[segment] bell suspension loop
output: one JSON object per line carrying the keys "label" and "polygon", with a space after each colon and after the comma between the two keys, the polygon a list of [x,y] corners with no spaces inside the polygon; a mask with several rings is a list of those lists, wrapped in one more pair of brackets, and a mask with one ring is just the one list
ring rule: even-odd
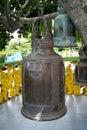
{"label": "bell suspension loop", "polygon": [[45,18],[44,19],[44,26],[45,24],[44,33],[44,39],[46,46],[51,47],[53,47],[53,38],[51,30],[51,25],[49,19]]}
{"label": "bell suspension loop", "polygon": [[39,20],[37,21],[33,21],[32,26],[32,50],[34,51],[37,45],[37,47],[40,46],[36,44],[38,44],[38,40],[41,38],[39,26],[40,25],[40,21]]}

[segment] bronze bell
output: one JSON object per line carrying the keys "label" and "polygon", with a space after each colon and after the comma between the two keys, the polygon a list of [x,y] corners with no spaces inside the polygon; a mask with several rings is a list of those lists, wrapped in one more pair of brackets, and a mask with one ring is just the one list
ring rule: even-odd
{"label": "bronze bell", "polygon": [[80,61],[76,64],[75,71],[75,83],[81,86],[87,86],[87,47],[85,46],[81,47],[79,54],[80,56]]}
{"label": "bronze bell", "polygon": [[76,45],[76,40],[75,27],[68,15],[65,11],[63,7],[60,5],[58,8],[58,12],[59,12],[58,16],[54,19],[54,46],[57,47],[75,47]]}
{"label": "bronze bell", "polygon": [[25,117],[36,120],[51,120],[56,118],[60,118],[62,116],[66,113],[65,98],[65,87],[64,89],[65,83],[65,70],[62,57],[61,56],[54,53],[53,50],[52,46],[53,46],[52,36],[48,27],[49,25],[48,21],[46,20],[44,20],[45,24],[45,34],[43,39],[41,38],[38,30],[38,24],[34,23],[33,25],[32,34],[32,45],[33,49],[32,53],[23,59],[23,73],[22,77],[23,77],[22,83],[23,89],[22,98],[23,96],[23,102],[22,113]]}

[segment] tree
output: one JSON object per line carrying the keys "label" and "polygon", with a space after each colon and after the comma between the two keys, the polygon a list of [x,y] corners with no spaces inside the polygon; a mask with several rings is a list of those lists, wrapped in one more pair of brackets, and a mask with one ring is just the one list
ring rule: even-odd
{"label": "tree", "polygon": [[9,34],[10,33],[6,32],[6,30],[3,24],[3,19],[2,19],[5,13],[4,12],[4,7],[3,9],[4,3],[4,1],[2,0],[0,2],[1,2],[0,5],[0,49],[4,48],[4,47],[7,42],[8,39],[9,41]]}
{"label": "tree", "polygon": [[[44,13],[45,15],[48,14],[55,12],[56,10],[57,8],[57,1],[55,0],[1,0],[0,11],[1,9],[0,20],[1,22],[0,23],[1,29],[3,25],[4,29],[6,30],[4,31],[6,34],[10,34],[10,32],[13,32],[19,28],[22,30],[23,30],[24,35],[27,36],[27,32],[31,31],[31,27],[30,22],[31,24],[33,20],[38,19],[38,9],[41,7],[45,8],[44,9]],[[53,16],[54,15],[55,17],[55,14],[56,13],[52,14],[52,18]],[[3,42],[3,46],[5,46],[6,42],[4,44]],[[0,40],[0,44],[2,44],[2,40],[1,42]],[[4,35],[1,37],[4,38]],[[2,33],[2,28],[1,31]]]}
{"label": "tree", "polygon": [[[84,44],[87,46],[87,1],[85,0],[52,0],[1,0],[0,11],[1,9],[0,18],[0,26],[4,28],[6,31],[6,35],[8,31],[9,32],[12,32],[21,27],[24,32],[22,33],[28,34],[25,32],[29,31],[30,31],[30,27],[31,27],[30,23],[35,20],[38,19],[38,10],[40,7],[44,8],[44,17],[53,18],[59,13],[55,12],[57,11],[58,2],[60,2],[65,9],[72,20],[76,28],[79,32],[82,38]],[[1,45],[1,41],[0,43]],[[47,15],[48,14],[50,15]]]}

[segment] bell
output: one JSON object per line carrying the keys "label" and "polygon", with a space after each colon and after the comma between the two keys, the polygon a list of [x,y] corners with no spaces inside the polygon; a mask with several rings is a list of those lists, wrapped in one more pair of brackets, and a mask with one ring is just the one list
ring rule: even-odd
{"label": "bell", "polygon": [[23,73],[22,77],[23,77],[22,83],[23,89],[23,101],[22,114],[26,117],[35,120],[44,120],[42,121],[50,120],[62,117],[66,112],[65,99],[65,87],[64,89],[65,83],[65,70],[62,58],[61,56],[54,53],[52,48],[53,44],[52,37],[48,28],[49,23],[45,20],[45,34],[43,40],[39,35],[39,31],[35,29],[39,27],[36,27],[36,26],[35,22],[33,26],[32,37],[32,44],[33,49],[32,53],[23,59]]}
{"label": "bell", "polygon": [[75,27],[71,20],[67,14],[62,6],[59,6],[58,8],[59,14],[58,15],[54,20],[54,39],[53,37],[54,42],[54,46],[57,47],[73,47],[78,46],[76,44],[76,40]]}
{"label": "bell", "polygon": [[80,55],[80,61],[76,64],[75,71],[75,84],[82,86],[87,86],[87,47],[83,46],[84,47],[81,47],[79,55]]}

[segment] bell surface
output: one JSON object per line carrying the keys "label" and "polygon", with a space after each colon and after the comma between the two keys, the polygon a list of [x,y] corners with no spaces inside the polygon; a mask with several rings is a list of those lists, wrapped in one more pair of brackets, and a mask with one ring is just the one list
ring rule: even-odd
{"label": "bell surface", "polygon": [[61,7],[59,11],[60,11],[58,16],[54,19],[54,39],[53,37],[54,42],[54,46],[57,47],[73,47],[78,46],[76,44],[76,40],[75,27],[71,20],[67,14],[67,13],[63,11],[65,10]]}
{"label": "bell surface", "polygon": [[[59,55],[53,52],[53,44],[52,35],[50,30],[49,21],[46,19],[44,19],[45,26],[44,33],[44,38],[40,38],[39,35],[40,34],[38,28],[39,30],[38,22],[37,24],[33,24],[32,31],[32,53],[23,59],[23,66],[22,70],[23,72],[22,78],[23,95],[22,93],[23,101],[22,114],[26,117],[31,119],[43,121],[50,120],[62,117],[66,112],[65,99],[65,69],[62,57]],[[38,36],[37,34],[38,31]]]}
{"label": "bell surface", "polygon": [[62,117],[66,112],[65,99],[65,70],[62,58],[60,55],[55,54],[52,50],[52,49],[43,48],[33,52],[25,58],[23,60],[23,67],[22,72],[23,70],[23,78],[22,82],[23,88],[23,102],[22,113],[25,117],[36,120],[50,120]]}
{"label": "bell surface", "polygon": [[75,71],[75,83],[78,85],[83,86],[87,86],[87,60],[81,60],[76,64]]}

